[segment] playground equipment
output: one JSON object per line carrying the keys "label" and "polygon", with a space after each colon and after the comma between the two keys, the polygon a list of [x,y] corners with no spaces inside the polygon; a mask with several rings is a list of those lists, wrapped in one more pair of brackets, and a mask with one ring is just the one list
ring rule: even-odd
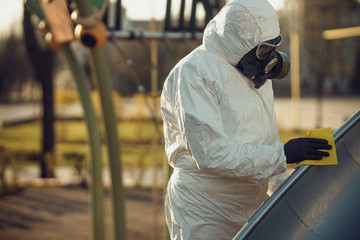
{"label": "playground equipment", "polygon": [[[48,26],[45,33],[45,38],[50,47],[54,50],[60,50],[65,57],[73,74],[79,93],[83,107],[87,124],[88,131],[91,150],[92,190],[92,227],[94,239],[104,239],[104,208],[102,178],[102,172],[101,147],[99,130],[94,109],[90,95],[90,87],[85,74],[84,70],[78,63],[69,45],[74,38],[74,33],[71,19],[67,7],[67,3],[62,0],[57,1],[28,1],[25,3],[41,20],[45,21]],[[80,39],[87,41],[83,44],[90,48],[90,54],[94,65],[93,69],[97,78],[105,125],[108,148],[109,161],[111,166],[111,173],[113,190],[114,228],[114,239],[126,239],[125,223],[124,196],[122,182],[122,176],[120,154],[120,147],[117,134],[118,133],[111,94],[109,71],[107,67],[102,47],[101,47],[104,42],[104,37],[99,41],[91,39],[91,35],[93,27],[98,28],[98,25],[85,25],[83,29],[78,31]],[[80,16],[86,18],[93,14],[94,9],[91,3],[86,0],[83,1],[79,0],[77,4]],[[100,19],[96,20],[100,24]],[[106,29],[105,31],[105,40],[106,38]]]}
{"label": "playground equipment", "polygon": [[358,111],[334,133],[334,138],[336,146],[339,164],[338,166],[315,166],[305,165],[297,169],[287,180],[257,212],[233,239],[236,240],[247,240],[254,239],[259,240],[263,239],[270,240],[304,239],[308,240],[323,239],[329,240],[342,239],[357,239],[360,235],[360,229],[358,225],[360,194],[360,111]]}
{"label": "playground equipment", "polygon": [[[151,48],[149,52],[151,56],[151,74],[152,90],[149,96],[153,97],[152,105],[155,106],[155,98],[158,94],[157,80],[158,76],[157,61],[157,44],[160,35],[164,41],[171,39],[177,39],[184,40],[188,39],[201,38],[203,34],[191,33],[122,32],[118,31],[108,32],[102,20],[102,16],[108,4],[108,0],[75,0],[77,8],[70,16],[67,0],[55,0],[51,1],[41,0],[29,0],[24,3],[42,20],[42,28],[46,42],[53,50],[62,53],[73,75],[83,107],[88,131],[91,154],[91,179],[92,225],[93,239],[104,239],[104,203],[102,177],[101,143],[98,123],[91,98],[90,87],[84,69],[80,66],[70,45],[73,40],[78,40],[88,49],[92,72],[96,79],[100,97],[106,135],[108,155],[111,173],[113,212],[113,239],[126,239],[126,230],[124,193],[122,181],[122,169],[120,155],[120,144],[117,136],[118,132],[112,99],[109,68],[104,53],[103,44],[109,39],[121,39],[123,35],[127,38],[142,40],[146,39],[151,41]],[[153,143],[153,149],[154,167],[157,159],[157,146],[158,142],[155,136],[159,136],[159,128],[155,129]],[[151,108],[150,103],[146,101],[155,125],[157,124],[155,107]],[[158,197],[154,190],[154,212],[157,212]],[[157,182],[155,173],[153,182]],[[153,239],[159,239],[155,235]],[[136,71],[134,75],[136,81]]]}

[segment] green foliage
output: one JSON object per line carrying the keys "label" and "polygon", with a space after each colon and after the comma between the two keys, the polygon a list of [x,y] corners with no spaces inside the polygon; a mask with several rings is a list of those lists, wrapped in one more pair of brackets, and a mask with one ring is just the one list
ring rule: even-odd
{"label": "green foliage", "polygon": [[17,88],[29,80],[32,73],[30,64],[29,64],[24,46],[23,37],[13,32],[9,34],[11,35],[0,36],[0,94],[0,102],[8,102],[15,99],[8,94],[17,86]]}
{"label": "green foliage", "polygon": [[[0,196],[10,193],[15,192],[21,189],[18,185],[17,181],[17,177],[18,171],[24,163],[28,158],[28,157],[31,152],[29,152],[21,150],[16,150],[10,149],[4,146],[0,145]],[[7,169],[11,169],[13,173],[13,181],[10,183],[6,181],[5,173]]]}
{"label": "green foliage", "polygon": [[89,187],[88,186],[86,178],[86,175],[84,175],[83,170],[86,166],[85,157],[87,156],[83,153],[77,152],[65,152],[64,154],[63,152],[63,157],[72,165],[73,165],[78,175],[81,179],[81,186],[85,188]]}

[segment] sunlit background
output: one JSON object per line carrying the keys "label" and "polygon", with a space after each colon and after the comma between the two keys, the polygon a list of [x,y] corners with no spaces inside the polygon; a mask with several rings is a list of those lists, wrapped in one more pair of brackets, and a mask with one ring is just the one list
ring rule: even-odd
{"label": "sunlit background", "polygon": [[[122,3],[123,6],[126,10],[126,14],[129,19],[136,20],[148,20],[152,18],[159,20],[164,20],[165,14],[166,0],[123,0]],[[2,32],[11,31],[15,24],[18,29],[22,16],[21,12],[23,7],[23,0],[14,0],[10,1],[4,0],[0,0],[0,4],[1,8],[0,13],[0,28]],[[275,9],[280,9],[283,4],[283,0],[271,0],[269,1]],[[186,5],[190,7],[190,3]]]}
{"label": "sunlit background", "polygon": [[[300,35],[301,74],[301,83],[304,87],[309,86],[314,89],[316,84],[315,81],[309,81],[314,77],[315,71],[313,68],[322,68],[325,80],[323,88],[328,91],[339,93],[347,93],[353,91],[357,92],[360,87],[358,82],[355,78],[359,75],[356,67],[359,61],[358,52],[358,37],[344,38],[320,42],[322,31],[331,29],[355,27],[359,26],[359,0],[338,1],[326,0],[314,2],[310,1],[284,0],[271,0],[270,2],[278,12],[280,21],[281,31],[285,38],[284,51],[289,54],[289,33],[295,31]],[[145,30],[149,29],[149,24],[144,24],[145,21],[155,20],[160,23],[165,20],[166,4],[166,0],[122,0],[123,15],[122,30]],[[23,0],[18,0],[10,1],[0,0],[1,5],[0,24],[0,35],[5,36],[10,33],[21,34],[22,30],[23,8]],[[180,1],[173,1],[171,11],[175,20],[178,15],[180,5]],[[205,14],[204,10],[201,6],[197,8],[197,18],[199,22],[203,21]],[[191,0],[187,0],[185,6],[185,18],[189,18],[191,10]],[[163,31],[163,25],[159,24],[156,31]],[[314,59],[316,57],[325,58],[319,61]],[[327,55],[320,56],[325,49]],[[114,0],[108,1],[113,4]],[[322,63],[324,66],[317,66]],[[140,26],[138,22],[142,22]]]}
{"label": "sunlit background", "polygon": [[[63,204],[64,218],[46,213],[40,217],[51,217],[52,228],[40,224],[36,230],[47,229],[59,234],[56,224],[68,222],[69,216],[86,225],[77,232],[77,227],[83,224],[68,225],[69,239],[90,239],[89,219],[81,215],[88,214],[88,191],[75,200],[67,198],[74,192],[70,190],[47,192],[26,192],[8,199],[1,197],[27,189],[46,186],[59,187],[88,187],[90,176],[91,151],[87,121],[78,88],[71,68],[63,50],[45,43],[44,31],[39,31],[40,20],[33,14],[24,18],[23,0],[0,0],[0,237],[9,226],[22,226],[21,213],[9,213],[7,219],[2,217],[2,206],[9,205],[16,209],[16,202],[39,197],[38,203],[26,202],[29,206],[25,212],[31,212],[46,201],[41,201],[41,196],[53,196],[52,201],[71,201],[76,206],[86,204],[81,214],[75,215],[73,210]],[[123,185],[129,189],[160,189],[166,181],[167,162],[164,153],[159,101],[163,83],[173,66],[183,57],[201,44],[201,38],[207,15],[202,4],[196,9],[195,26],[190,26],[192,0],[186,0],[184,15],[185,25],[180,27],[179,18],[180,0],[172,0],[170,28],[165,34],[167,0],[122,0],[120,28],[108,25],[114,19],[106,15],[101,19],[108,24],[103,61],[109,73],[113,101],[123,166]],[[328,127],[335,131],[360,108],[360,0],[269,0],[277,12],[284,41],[278,50],[287,54],[291,62],[291,71],[285,79],[273,81],[276,112],[281,142],[285,142],[292,138],[302,136],[310,129]],[[104,113],[99,91],[99,83],[94,76],[94,67],[89,49],[71,36],[73,41],[66,45],[75,56],[75,60],[85,72],[86,82],[91,90],[90,97],[100,126],[101,144],[101,161],[103,165],[103,183],[107,190],[111,185],[111,169],[107,152]],[[143,235],[134,239],[157,239],[164,234],[163,227],[162,216],[156,204],[134,205],[132,200],[129,211],[132,219],[137,207],[141,207],[148,225],[140,230]],[[136,198],[150,199],[155,203],[162,196],[142,191]],[[116,0],[109,0],[109,6],[116,5]],[[33,224],[30,218],[23,217],[29,225]],[[73,237],[85,233],[85,238]],[[19,196],[23,196],[22,200],[13,200]],[[223,3],[228,1],[208,1]],[[13,234],[20,231],[14,228]],[[69,9],[77,8],[72,4]],[[97,3],[102,0],[90,0]]]}

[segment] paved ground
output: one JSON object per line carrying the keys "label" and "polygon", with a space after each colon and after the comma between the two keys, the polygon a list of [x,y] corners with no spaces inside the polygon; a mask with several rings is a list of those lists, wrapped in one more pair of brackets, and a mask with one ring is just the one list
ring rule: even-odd
{"label": "paved ground", "polygon": [[[76,188],[38,188],[36,189],[31,189],[15,194],[5,196],[0,198],[0,240],[6,240],[92,240],[89,193],[87,190]],[[162,203],[158,203],[158,210],[155,215],[153,204],[151,201],[151,191],[147,190],[126,190],[126,209],[127,231],[127,240],[139,240],[164,239],[164,228]],[[105,201],[105,227],[106,235],[105,239],[112,239],[112,228],[111,201],[108,194]]]}

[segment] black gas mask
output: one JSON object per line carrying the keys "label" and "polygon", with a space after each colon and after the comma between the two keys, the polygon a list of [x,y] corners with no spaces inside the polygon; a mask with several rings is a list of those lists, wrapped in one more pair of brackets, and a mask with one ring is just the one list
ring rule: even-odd
{"label": "black gas mask", "polygon": [[265,83],[267,79],[281,79],[285,77],[288,73],[290,68],[290,63],[288,58],[285,53],[274,51],[281,43],[283,39],[280,34],[277,38],[261,43],[256,47],[243,56],[236,66],[242,73],[253,81],[257,89],[261,87]]}

